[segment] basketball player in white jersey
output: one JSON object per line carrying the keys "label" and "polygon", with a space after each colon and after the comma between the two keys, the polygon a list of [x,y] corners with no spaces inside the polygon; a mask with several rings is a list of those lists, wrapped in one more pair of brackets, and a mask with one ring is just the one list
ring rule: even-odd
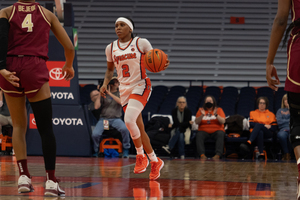
{"label": "basketball player in white jersey", "polygon": [[[147,77],[145,67],[143,63],[144,56],[149,50],[153,49],[149,41],[146,39],[133,36],[134,24],[132,20],[124,17],[119,17],[115,23],[115,31],[118,37],[118,39],[106,47],[107,69],[103,85],[100,89],[101,94],[105,97],[107,86],[112,77],[113,77],[114,67],[116,68],[120,85],[119,89],[120,93],[121,103],[125,113],[124,120],[127,127],[130,132],[133,142],[137,151],[136,162],[134,173],[141,173],[145,172],[149,162],[147,157],[144,153],[144,148],[151,162],[151,171],[149,176],[150,180],[155,180],[159,178],[161,169],[165,163],[155,155],[148,136],[145,131],[141,113],[145,106],[150,96],[152,89],[150,79]],[[165,69],[169,66],[169,62],[168,60]]]}

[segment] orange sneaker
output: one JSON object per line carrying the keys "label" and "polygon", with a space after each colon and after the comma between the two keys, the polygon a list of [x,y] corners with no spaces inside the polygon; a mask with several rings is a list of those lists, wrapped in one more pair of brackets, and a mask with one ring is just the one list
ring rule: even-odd
{"label": "orange sneaker", "polygon": [[[150,196],[149,197],[156,197],[155,199],[159,200],[163,198],[163,191],[164,190],[160,189],[160,183],[156,181],[151,181],[153,180],[149,181],[150,192]],[[150,199],[152,198],[148,198]]]}
{"label": "orange sneaker", "polygon": [[150,180],[155,180],[159,178],[160,176],[160,171],[164,165],[164,163],[160,158],[156,158],[159,160],[156,162],[152,161],[151,164],[151,171],[149,176]]}
{"label": "orange sneaker", "polygon": [[145,189],[146,188],[133,188],[133,194],[134,200],[147,200],[147,193]]}
{"label": "orange sneaker", "polygon": [[145,172],[148,165],[149,165],[149,161],[146,155],[144,154],[142,155],[136,155],[136,164],[134,169],[134,173],[138,174],[141,173]]}

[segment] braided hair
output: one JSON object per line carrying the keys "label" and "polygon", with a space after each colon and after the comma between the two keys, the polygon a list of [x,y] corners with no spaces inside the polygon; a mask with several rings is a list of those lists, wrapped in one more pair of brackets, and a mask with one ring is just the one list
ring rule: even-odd
{"label": "braided hair", "polygon": [[298,19],[291,23],[287,29],[285,33],[285,36],[283,41],[282,48],[284,48],[288,37],[289,36],[289,32],[295,27],[300,27],[300,18],[298,18]]}

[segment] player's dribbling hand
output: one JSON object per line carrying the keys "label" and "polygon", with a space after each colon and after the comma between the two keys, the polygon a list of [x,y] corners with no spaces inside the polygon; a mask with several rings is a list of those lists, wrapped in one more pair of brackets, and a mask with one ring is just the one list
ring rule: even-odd
{"label": "player's dribbling hand", "polygon": [[16,72],[11,72],[5,69],[1,69],[3,70],[0,70],[1,75],[9,82],[14,86],[17,87],[21,86],[19,84],[19,80],[20,80],[16,75],[15,77]]}
{"label": "player's dribbling hand", "polygon": [[[272,64],[267,64],[266,67],[266,77],[268,84],[270,88],[276,91],[278,90],[278,87],[275,85],[279,85],[280,83],[277,73],[277,71],[274,65]],[[275,79],[271,78],[274,77],[275,77]]]}
{"label": "player's dribbling hand", "polygon": [[106,93],[107,89],[106,91],[107,86],[106,85],[102,85],[99,91],[102,97],[106,98]]}
{"label": "player's dribbling hand", "polygon": [[67,81],[71,80],[74,76],[75,73],[73,67],[66,67],[66,65],[64,65],[64,67],[62,69],[62,74],[64,75],[64,79]]}
{"label": "player's dribbling hand", "polygon": [[168,59],[168,55],[166,53],[167,57],[165,66],[163,70],[167,69],[170,63],[170,61]]}

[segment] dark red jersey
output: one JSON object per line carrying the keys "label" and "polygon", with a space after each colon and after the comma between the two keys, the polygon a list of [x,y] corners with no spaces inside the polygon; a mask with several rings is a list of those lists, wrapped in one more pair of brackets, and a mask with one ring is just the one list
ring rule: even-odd
{"label": "dark red jersey", "polygon": [[48,60],[48,51],[49,35],[51,24],[47,19],[39,3],[28,3],[18,2],[13,5],[11,15],[9,19],[10,27],[9,32],[8,47],[8,51],[7,55],[28,55],[44,57]]}
{"label": "dark red jersey", "polygon": [[[299,31],[300,33],[300,27],[296,26],[292,29],[290,40],[289,38],[289,40],[287,48],[287,76],[285,84],[285,90],[291,92],[300,93],[300,64],[299,66],[300,60],[300,36]],[[291,13],[292,21],[294,21],[300,18],[300,0],[292,0],[291,9]]]}
{"label": "dark red jersey", "polygon": [[[291,16],[292,22],[293,22],[298,19],[300,18],[300,0],[292,0],[291,9]],[[294,35],[298,33],[299,31],[300,33],[300,27],[294,27],[292,31],[292,35]]]}

